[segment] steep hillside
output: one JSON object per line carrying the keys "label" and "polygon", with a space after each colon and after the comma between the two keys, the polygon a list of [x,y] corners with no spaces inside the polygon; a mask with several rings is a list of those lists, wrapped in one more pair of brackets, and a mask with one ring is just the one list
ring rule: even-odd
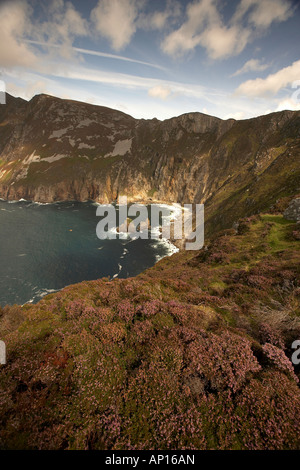
{"label": "steep hillside", "polygon": [[167,202],[205,202],[208,229],[230,227],[237,218],[252,214],[268,207],[280,197],[292,194],[300,190],[300,112],[286,111],[243,121],[230,119],[226,121],[199,113],[191,113],[163,121],[154,120],[137,120],[121,112],[98,106],[41,95],[36,96],[28,102],[7,95],[7,105],[0,106],[0,197],[7,199],[27,199],[44,202],[70,199],[85,200],[90,199],[102,202],[112,201],[124,193],[131,200],[157,200]]}
{"label": "steep hillside", "polygon": [[236,228],[218,233],[201,252],[183,252],[164,259],[150,269],[135,278],[123,280],[98,280],[67,287],[60,292],[46,297],[36,305],[6,307],[0,311],[1,338],[7,343],[8,363],[0,368],[0,448],[57,449],[300,449],[300,392],[298,384],[299,372],[291,363],[292,342],[300,337],[300,274],[299,225],[285,219],[279,213],[257,215],[241,220]]}

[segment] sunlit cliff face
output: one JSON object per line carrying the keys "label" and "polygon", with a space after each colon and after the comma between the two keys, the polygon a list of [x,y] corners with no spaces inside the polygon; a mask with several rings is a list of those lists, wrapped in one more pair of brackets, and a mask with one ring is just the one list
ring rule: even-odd
{"label": "sunlit cliff face", "polygon": [[297,189],[299,174],[298,156],[299,152],[299,112],[286,111],[244,121],[224,120],[198,113],[191,113],[164,121],[152,120],[137,120],[123,113],[107,108],[40,95],[28,102],[8,96],[6,105],[0,108],[0,197],[7,199],[25,199],[43,202],[72,199],[84,201],[88,199],[110,204],[120,196],[127,196],[129,202],[205,203],[207,229],[229,226],[238,218],[265,207],[280,196],[283,190],[291,193]]}

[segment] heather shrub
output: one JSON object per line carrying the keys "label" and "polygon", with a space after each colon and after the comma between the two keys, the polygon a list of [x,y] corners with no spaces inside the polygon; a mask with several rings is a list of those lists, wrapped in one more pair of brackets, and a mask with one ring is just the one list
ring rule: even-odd
{"label": "heather shrub", "polygon": [[290,381],[288,377],[278,371],[270,371],[263,374],[260,379],[253,378],[245,387],[237,399],[237,408],[240,418],[238,423],[238,427],[243,447],[249,449],[265,449],[269,450],[284,449],[298,449],[299,445],[300,401],[299,390],[295,383]]}
{"label": "heather shrub", "polygon": [[0,329],[7,346],[8,360],[6,366],[0,366],[0,449],[178,449],[300,449],[300,393],[293,367],[287,356],[293,340],[299,338],[300,330],[299,304],[299,274],[300,256],[296,241],[285,233],[291,233],[292,227],[274,219],[274,225],[266,224],[263,218],[256,217],[243,220],[248,233],[236,235],[229,231],[214,239],[209,246],[198,253],[185,252],[165,260],[134,279],[91,281],[68,287],[57,293],[46,297],[36,305],[0,308]]}
{"label": "heather shrub", "polygon": [[86,307],[88,307],[88,303],[84,300],[79,299],[81,300],[75,300],[71,302],[70,302],[65,305],[66,319],[69,319],[73,320],[79,318],[83,312]]}
{"label": "heather shrub", "polygon": [[195,448],[202,449],[206,448],[205,438],[203,434],[201,415],[194,405],[182,399],[178,378],[174,373],[161,365],[153,364],[145,364],[139,370],[137,375],[130,380],[124,402],[125,425],[127,430],[130,442],[138,443],[135,448],[140,449],[191,449]]}
{"label": "heather shrub", "polygon": [[269,343],[281,349],[284,349],[284,341],[281,334],[275,330],[267,323],[261,323],[259,327],[259,333],[260,341],[263,343]]}
{"label": "heather shrub", "polygon": [[246,234],[250,231],[252,223],[256,221],[257,221],[259,216],[250,216],[252,217],[245,218],[240,220],[238,224],[238,228],[237,229],[238,235],[242,235]]}
{"label": "heather shrub", "polygon": [[263,342],[268,342],[282,348],[286,345],[291,344],[292,340],[298,338],[300,331],[300,318],[294,314],[293,309],[288,305],[283,306],[280,304],[275,304],[273,308],[269,306],[262,306],[253,309],[253,316],[257,324],[261,325],[260,340]]}
{"label": "heather shrub", "polygon": [[235,392],[240,389],[248,376],[252,373],[258,372],[261,368],[251,349],[251,343],[246,339],[225,331],[222,335],[208,334],[203,334],[202,337],[188,345],[186,361],[189,373],[193,374],[197,373],[201,377],[208,381],[211,388],[217,390],[222,390],[228,388]]}
{"label": "heather shrub", "polygon": [[134,318],[135,310],[134,304],[127,299],[123,300],[121,300],[118,304],[117,308],[119,317],[124,321],[127,323],[131,322]]}
{"label": "heather shrub", "polygon": [[249,274],[247,278],[247,281],[248,285],[252,286],[261,290],[265,290],[266,289],[271,285],[272,285],[272,280],[268,278],[265,276],[259,275]]}
{"label": "heather shrub", "polygon": [[172,300],[167,303],[166,306],[168,310],[168,311],[173,317],[177,323],[183,324],[188,321],[189,316],[191,313],[191,307],[188,305],[183,304]]}
{"label": "heather shrub", "polygon": [[97,336],[101,339],[103,343],[107,344],[116,342],[121,342],[125,338],[127,334],[126,329],[122,324],[117,322],[112,322],[114,323],[101,325],[98,330],[97,332]]}
{"label": "heather shrub", "polygon": [[300,230],[296,230],[292,232],[292,235],[293,239],[299,241],[300,239]]}
{"label": "heather shrub", "polygon": [[13,331],[18,328],[18,327],[24,320],[25,319],[24,314],[19,306],[15,305],[9,307],[7,306],[2,309],[1,307],[0,312],[0,326],[1,336],[5,333],[7,333]]}
{"label": "heather shrub", "polygon": [[200,405],[202,410],[203,424],[205,435],[209,442],[209,448],[226,450],[231,449],[264,450],[293,449],[299,448],[299,391],[296,385],[280,372],[263,372],[247,381],[237,394],[232,394],[231,390],[210,394],[204,402]]}
{"label": "heather shrub", "polygon": [[170,279],[168,282],[168,287],[170,287],[174,289],[175,290],[182,292],[188,292],[190,289],[190,283],[184,281],[180,279],[174,279],[176,280]]}
{"label": "heather shrub", "polygon": [[183,348],[181,344],[177,339],[177,335],[168,334],[166,338],[165,334],[161,333],[152,343],[148,353],[148,361],[155,366],[161,368],[165,368],[171,372],[179,375],[184,364],[183,353]]}
{"label": "heather shrub", "polygon": [[207,258],[207,262],[214,263],[218,263],[222,264],[229,263],[230,261],[230,259],[227,253],[221,250],[222,249],[217,250],[213,249],[211,254],[209,254]]}
{"label": "heather shrub", "polygon": [[268,343],[265,343],[262,348],[265,354],[269,360],[274,366],[280,370],[285,372],[293,379],[297,382],[299,382],[299,381],[296,375],[295,375],[293,366],[291,362],[282,350],[272,344]]}
{"label": "heather shrub", "polygon": [[143,321],[136,321],[132,329],[132,330],[134,337],[135,342],[139,343],[144,344],[150,341],[155,335],[155,333],[153,325],[151,321],[147,320]]}
{"label": "heather shrub", "polygon": [[160,301],[156,299],[154,300],[145,302],[142,304],[138,306],[138,312],[145,316],[146,317],[151,317],[155,315],[160,311],[164,311],[164,304]]}

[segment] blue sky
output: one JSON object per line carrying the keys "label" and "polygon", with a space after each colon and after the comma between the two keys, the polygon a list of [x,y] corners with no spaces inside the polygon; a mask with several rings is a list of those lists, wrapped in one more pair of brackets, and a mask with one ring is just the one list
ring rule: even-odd
{"label": "blue sky", "polygon": [[61,0],[0,0],[0,77],[9,93],[28,99],[38,93],[46,93],[60,97],[79,100],[118,109],[138,118],[154,118],[163,119],[193,111],[197,111],[225,118],[243,119],[284,109],[300,110],[300,3],[292,0],[76,0],[69,1]]}

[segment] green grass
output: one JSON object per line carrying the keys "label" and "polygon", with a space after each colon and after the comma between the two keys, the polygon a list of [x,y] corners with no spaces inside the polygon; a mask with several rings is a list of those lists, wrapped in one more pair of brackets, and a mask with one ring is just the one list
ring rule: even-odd
{"label": "green grass", "polygon": [[262,216],[262,219],[267,222],[271,222],[272,224],[271,229],[267,238],[267,241],[270,247],[271,252],[273,253],[287,249],[292,248],[296,243],[290,240],[290,232],[292,231],[287,229],[290,227],[294,227],[294,223],[285,219],[281,216],[273,215],[267,215]]}
{"label": "green grass", "polygon": [[147,196],[149,197],[153,197],[156,192],[158,191],[157,188],[153,187],[155,188],[152,188],[152,189],[148,191]]}

